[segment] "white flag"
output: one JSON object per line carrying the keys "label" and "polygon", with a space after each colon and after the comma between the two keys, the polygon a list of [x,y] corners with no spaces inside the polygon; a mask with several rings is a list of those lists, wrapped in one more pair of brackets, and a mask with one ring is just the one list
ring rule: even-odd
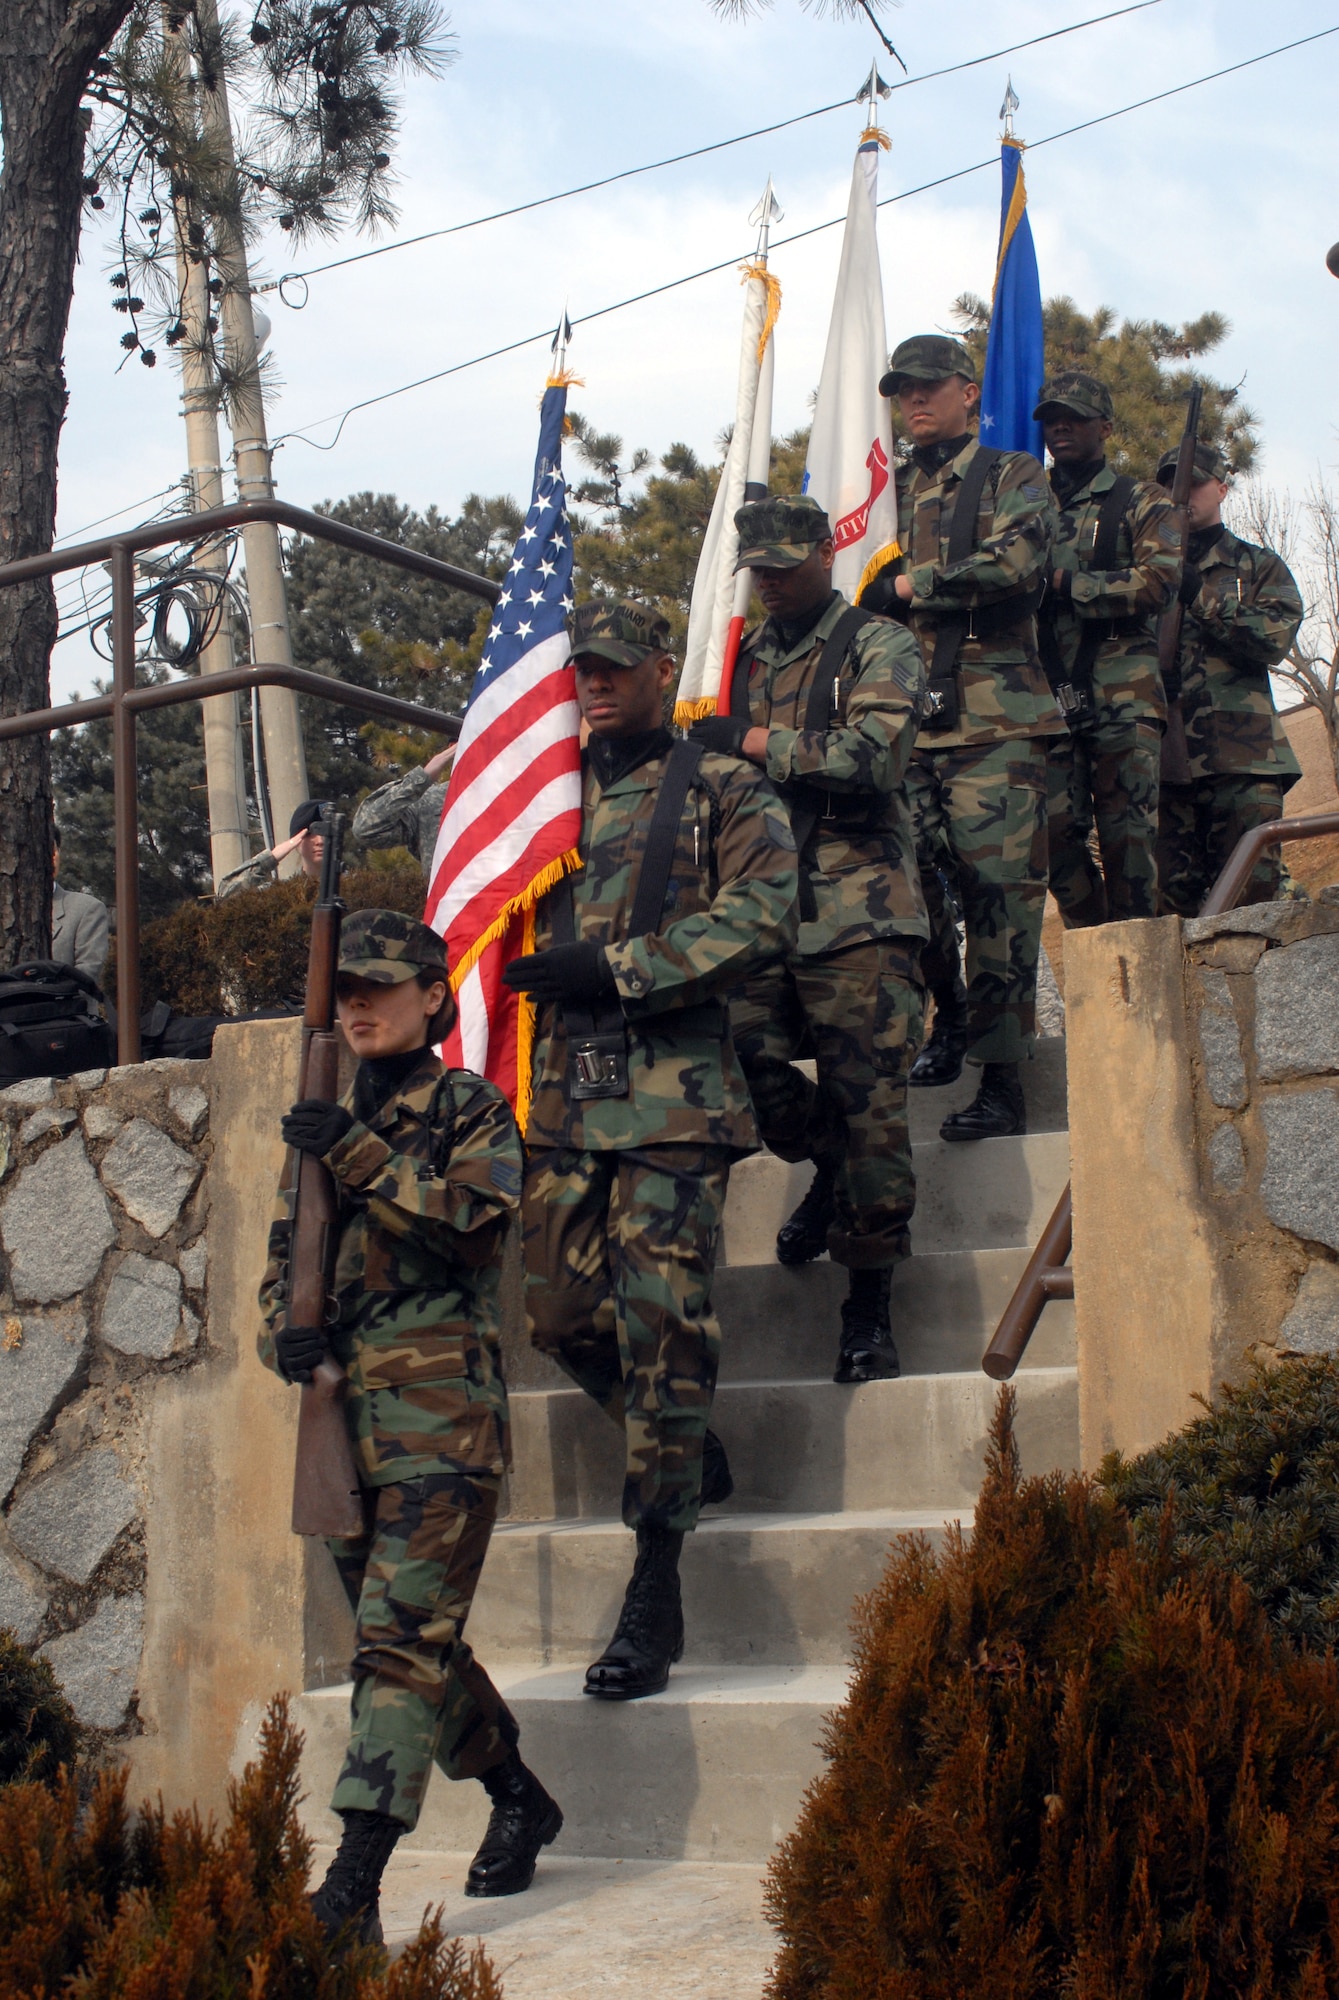
{"label": "white flag", "polygon": [[884,306],[876,231],[878,159],[882,138],[866,132],[857,151],[831,321],[816,402],[803,489],[825,508],[833,525],[835,548],[833,585],[854,603],[863,584],[898,552],[891,407],[877,389],[887,364]]}
{"label": "white flag", "polygon": [[674,709],[675,724],[683,728],[696,719],[716,713],[725,674],[734,665],[751,595],[750,573],[735,577],[738,537],[733,516],[754,487],[766,491],[770,453],[774,347],[772,331],[779,305],[780,287],[761,258],[745,268],[747,289],[737,383],[735,419],[728,453],[722,472],[694,578],[684,664]]}

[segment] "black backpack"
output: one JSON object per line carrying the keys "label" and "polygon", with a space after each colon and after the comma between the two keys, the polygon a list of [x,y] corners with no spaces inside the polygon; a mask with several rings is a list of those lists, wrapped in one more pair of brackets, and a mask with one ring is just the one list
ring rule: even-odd
{"label": "black backpack", "polygon": [[30,1078],[68,1076],[81,1071],[110,1066],[116,1058],[112,1031],[104,1017],[102,992],[91,976],[75,967],[41,960],[23,963],[0,973],[0,1084]]}

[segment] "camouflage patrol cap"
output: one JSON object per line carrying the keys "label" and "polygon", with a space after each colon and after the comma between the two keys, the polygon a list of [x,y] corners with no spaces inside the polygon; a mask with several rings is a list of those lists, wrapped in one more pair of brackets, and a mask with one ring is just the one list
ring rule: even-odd
{"label": "camouflage patrol cap", "polygon": [[[1194,485],[1210,479],[1226,482],[1232,477],[1232,466],[1219,448],[1207,442],[1196,443],[1194,455]],[[1163,454],[1158,462],[1156,477],[1158,484],[1168,487],[1172,484],[1180,447],[1173,447]]]}
{"label": "camouflage patrol cap", "polygon": [[911,337],[901,342],[890,357],[888,369],[879,383],[879,394],[890,397],[898,394],[903,383],[912,380],[936,382],[958,375],[973,383],[977,382],[977,370],[970,352],[963,343],[949,336],[929,334]]}
{"label": "camouflage patrol cap", "polygon": [[1061,372],[1043,384],[1033,416],[1033,421],[1043,421],[1048,409],[1067,411],[1085,420],[1101,419],[1113,420],[1114,407],[1111,395],[1106,386],[1094,377],[1081,371],[1070,370]]}
{"label": "camouflage patrol cap", "polygon": [[670,651],[671,630],[668,620],[650,606],[631,600],[591,600],[578,608],[571,622],[570,639],[573,658],[591,654],[618,666],[636,666],[654,654]]}
{"label": "camouflage patrol cap", "polygon": [[810,556],[817,545],[833,536],[828,513],[814,500],[806,496],[771,495],[764,499],[746,503],[736,511],[734,519],[739,538],[736,572],[747,568],[783,569],[798,566]]}
{"label": "camouflage patrol cap", "polygon": [[421,971],[449,977],[444,939],[425,924],[401,912],[384,909],[367,909],[352,913],[342,927],[337,971],[384,985],[407,983]]}

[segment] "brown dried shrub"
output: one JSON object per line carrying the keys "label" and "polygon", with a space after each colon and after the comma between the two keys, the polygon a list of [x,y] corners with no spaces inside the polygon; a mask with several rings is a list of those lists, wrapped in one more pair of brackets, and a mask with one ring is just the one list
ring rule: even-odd
{"label": "brown dried shrub", "polygon": [[98,1775],[87,1807],[81,1812],[75,1779],[64,1771],[53,1787],[29,1782],[0,1789],[0,1993],[22,2000],[232,2000],[502,2000],[502,1989],[480,1944],[472,1951],[442,1933],[440,1911],[427,1914],[419,1934],[392,1965],[376,1947],[357,1948],[338,1963],[329,1950],[305,1900],[310,1847],[296,1816],[301,1742],[281,1699],[273,1703],[262,1728],[260,1756],[230,1788],[228,1817],[221,1831],[189,1811],[172,1814],[147,1806],[136,1820],[126,1810],[124,1773]]}
{"label": "brown dried shrub", "polygon": [[940,1553],[904,1537],[879,1587],[857,1607],[855,1672],[849,1698],[826,1729],[827,1768],[807,1794],[799,1823],[771,1867],[767,1907],[782,1941],[767,1993],[776,2000],[1183,2000],[1316,2000],[1339,1993],[1339,1673],[1332,1653],[1299,1649],[1275,1633],[1243,1582],[1220,1565],[1189,1572],[1176,1552],[1172,1512],[1156,1546],[1132,1547],[1128,1520],[1108,1490],[1078,1474],[1022,1480],[1012,1432],[1013,1392],[1002,1391],[972,1539],[953,1533]]}
{"label": "brown dried shrub", "polygon": [[[242,891],[221,902],[188,903],[144,925],[141,932],[141,971],[144,1005],[163,999],[179,1015],[198,1016],[247,1013],[300,1001],[306,976],[313,884],[301,875],[260,889]],[[425,881],[416,864],[352,869],[341,878],[341,894],[349,910],[389,907],[419,917],[424,909]],[[104,991],[115,994],[115,946],[104,979]]]}

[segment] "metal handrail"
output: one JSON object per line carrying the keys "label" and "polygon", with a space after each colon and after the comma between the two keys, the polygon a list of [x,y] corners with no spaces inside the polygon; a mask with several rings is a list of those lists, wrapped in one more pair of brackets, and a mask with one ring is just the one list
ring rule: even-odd
{"label": "metal handrail", "polygon": [[496,603],[502,587],[490,579],[334,520],[276,500],[252,500],[154,522],[66,550],[45,552],[0,565],[0,589],[104,562],[112,580],[112,690],[103,696],[0,718],[0,740],[44,733],[103,717],[112,718],[114,841],[117,918],[117,1027],[119,1064],[140,1060],[140,942],[136,715],[141,711],[263,686],[278,686],[453,737],[459,734],[462,718],[295,667],[267,663],[140,688],[135,685],[134,555],[142,550],[180,542],[195,543],[251,521],[271,521]]}
{"label": "metal handrail", "polygon": [[[1005,1381],[1013,1376],[1046,1304],[1053,1298],[1074,1298],[1074,1275],[1067,1262],[1072,1246],[1072,1186],[1067,1185],[1038,1241],[982,1359],[981,1368],[992,1380]],[[1339,833],[1339,811],[1302,818],[1280,819],[1252,829],[1241,837],[1202,906],[1200,916],[1221,915],[1235,906],[1266,846]]]}

